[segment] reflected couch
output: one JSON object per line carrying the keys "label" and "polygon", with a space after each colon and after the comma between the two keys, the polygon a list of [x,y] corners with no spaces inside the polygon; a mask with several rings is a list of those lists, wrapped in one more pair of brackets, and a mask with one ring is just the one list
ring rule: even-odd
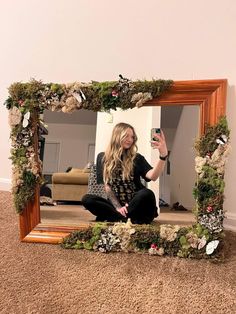
{"label": "reflected couch", "polygon": [[52,176],[52,199],[55,201],[81,201],[82,197],[87,193],[88,187],[88,181],[90,170],[86,168],[84,169],[72,168],[69,172],[61,173],[54,173]]}

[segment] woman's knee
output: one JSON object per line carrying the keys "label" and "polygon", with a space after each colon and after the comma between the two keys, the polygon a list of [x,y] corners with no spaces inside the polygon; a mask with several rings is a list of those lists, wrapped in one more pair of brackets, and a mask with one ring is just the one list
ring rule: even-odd
{"label": "woman's knee", "polygon": [[138,193],[140,197],[150,199],[154,199],[155,201],[155,195],[153,191],[147,188],[143,188],[145,189],[140,189],[142,190],[138,191],[137,195]]}
{"label": "woman's knee", "polygon": [[93,195],[89,194],[85,194],[82,198],[81,201],[82,203],[85,207],[90,204],[94,202],[94,199]]}

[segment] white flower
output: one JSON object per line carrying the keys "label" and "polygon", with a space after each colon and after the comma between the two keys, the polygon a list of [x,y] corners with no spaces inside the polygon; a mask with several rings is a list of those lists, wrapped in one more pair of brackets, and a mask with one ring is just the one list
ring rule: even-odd
{"label": "white flower", "polygon": [[23,128],[27,127],[29,122],[30,114],[29,110],[28,113],[27,111],[24,115],[23,124]]}
{"label": "white flower", "polygon": [[219,242],[219,240],[214,240],[210,242],[209,242],[206,247],[206,253],[207,255],[211,255],[218,246]]}
{"label": "white flower", "polygon": [[198,156],[196,157],[195,158],[195,170],[198,174],[202,173],[202,169],[205,164],[206,164],[207,160],[207,158],[203,158],[203,157]]}

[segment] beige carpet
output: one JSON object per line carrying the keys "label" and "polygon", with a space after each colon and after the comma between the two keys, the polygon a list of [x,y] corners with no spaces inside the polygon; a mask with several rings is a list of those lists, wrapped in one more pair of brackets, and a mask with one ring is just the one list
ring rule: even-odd
{"label": "beige carpet", "polygon": [[18,218],[14,211],[10,193],[6,192],[0,192],[0,224],[1,232],[0,261],[0,314],[7,314],[58,314],[93,313],[98,314],[157,313],[192,313],[232,314],[236,313],[236,234],[228,231],[227,236],[226,259],[223,264],[214,264],[205,260],[189,260],[174,258],[151,256],[140,254],[125,254],[117,253],[107,254],[85,251],[65,250],[56,245],[20,243],[18,239]]}

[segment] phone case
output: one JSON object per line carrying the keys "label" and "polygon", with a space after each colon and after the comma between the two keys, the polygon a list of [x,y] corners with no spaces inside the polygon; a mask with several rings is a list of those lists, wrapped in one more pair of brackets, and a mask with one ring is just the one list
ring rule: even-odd
{"label": "phone case", "polygon": [[151,140],[153,141],[157,141],[157,140],[154,136],[154,134],[160,134],[161,133],[161,129],[159,128],[152,128],[151,131]]}

